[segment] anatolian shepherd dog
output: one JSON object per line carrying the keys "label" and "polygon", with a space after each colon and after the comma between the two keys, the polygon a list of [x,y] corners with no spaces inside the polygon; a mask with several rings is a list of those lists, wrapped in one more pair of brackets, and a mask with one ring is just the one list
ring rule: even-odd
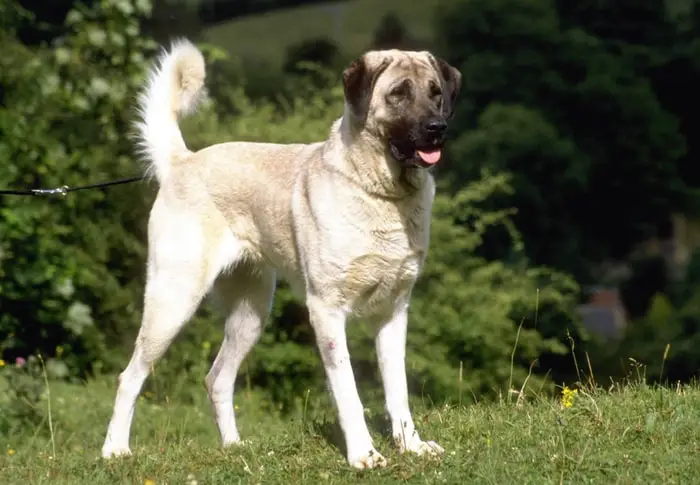
{"label": "anatolian shepherd dog", "polygon": [[104,458],[129,453],[129,434],[137,397],[153,364],[157,361],[211,289],[227,311],[224,340],[205,382],[223,445],[240,443],[233,406],[234,381],[242,362],[260,336],[269,313],[277,278],[286,279],[306,304],[346,441],[347,461],[359,469],[386,465],[386,459],[374,448],[355,383],[346,340],[346,320],[358,316],[377,326],[376,348],[394,440],[401,451],[438,454],[444,450],[433,441],[423,441],[416,430],[409,407],[405,363],[407,312],[410,295],[428,251],[430,218],[435,185],[429,169],[439,161],[447,127],[461,83],[460,71],[427,52],[391,50],[368,52],[345,69],[343,76],[345,100],[343,116],[332,124],[326,141],[310,144],[222,143],[194,152],[188,150],[178,127],[178,117],[193,109],[204,92],[205,64],[201,52],[187,40],[178,40],[156,61],[140,100],[139,141],[160,188],[150,214],[148,230],[149,248],[143,319],[130,363],[120,376],[116,399],[102,450]]}

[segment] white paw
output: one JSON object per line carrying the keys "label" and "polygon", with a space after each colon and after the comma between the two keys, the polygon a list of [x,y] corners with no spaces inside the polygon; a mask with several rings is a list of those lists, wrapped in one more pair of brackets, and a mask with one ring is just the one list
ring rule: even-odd
{"label": "white paw", "polygon": [[130,456],[132,453],[128,446],[114,446],[105,444],[102,449],[102,456],[104,459],[108,459],[123,456]]}
{"label": "white paw", "polygon": [[433,441],[414,441],[409,448],[408,446],[405,451],[409,451],[414,453],[420,456],[423,455],[429,455],[436,456],[442,454],[445,450],[439,445]]}
{"label": "white paw", "polygon": [[401,453],[408,451],[416,454],[420,456],[423,455],[431,455],[435,456],[444,453],[444,449],[434,441],[422,441],[416,432],[411,437],[411,438],[407,440],[402,436],[395,437],[395,441]]}
{"label": "white paw", "polygon": [[366,454],[359,456],[349,456],[348,460],[351,466],[358,469],[366,469],[380,467],[385,467],[387,464],[387,460],[379,453],[372,447]]}
{"label": "white paw", "polygon": [[241,440],[240,438],[236,438],[234,439],[230,439],[224,440],[222,445],[224,448],[242,446],[247,446],[251,443],[247,440]]}

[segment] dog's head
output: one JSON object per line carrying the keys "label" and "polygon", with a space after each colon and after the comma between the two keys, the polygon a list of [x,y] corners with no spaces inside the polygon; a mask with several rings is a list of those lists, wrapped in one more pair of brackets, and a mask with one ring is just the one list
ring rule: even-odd
{"label": "dog's head", "polygon": [[437,163],[440,158],[448,122],[452,115],[461,84],[461,73],[444,61],[427,52],[389,50],[385,51],[371,51],[353,62],[343,73],[347,115],[354,126],[366,131],[386,145],[388,151],[395,160],[403,166],[428,167]]}

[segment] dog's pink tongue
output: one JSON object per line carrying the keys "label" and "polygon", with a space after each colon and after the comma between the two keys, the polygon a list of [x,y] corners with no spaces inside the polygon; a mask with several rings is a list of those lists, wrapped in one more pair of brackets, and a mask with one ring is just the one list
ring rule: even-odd
{"label": "dog's pink tongue", "polygon": [[421,159],[426,163],[430,165],[436,164],[439,160],[441,156],[441,149],[437,149],[433,151],[426,151],[416,150]]}

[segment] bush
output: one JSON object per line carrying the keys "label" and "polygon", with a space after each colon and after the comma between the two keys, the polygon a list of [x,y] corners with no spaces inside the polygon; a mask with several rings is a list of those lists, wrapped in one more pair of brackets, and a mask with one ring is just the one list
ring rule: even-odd
{"label": "bush", "polygon": [[417,44],[411,37],[404,24],[395,12],[389,12],[383,16],[374,32],[372,43],[370,47],[374,49],[417,49]]}
{"label": "bush", "polygon": [[7,435],[19,428],[34,426],[40,422],[43,414],[39,408],[41,402],[44,396],[44,383],[41,377],[40,369],[36,358],[32,357],[28,361],[23,358],[18,358],[12,363],[0,359],[0,435]]}
{"label": "bush", "polygon": [[287,48],[286,59],[283,65],[284,72],[291,74],[301,74],[305,71],[301,68],[300,64],[305,63],[311,63],[322,67],[331,69],[336,68],[341,55],[340,50],[336,44],[327,37],[314,38],[307,39],[291,46]]}
{"label": "bush", "polygon": [[[145,186],[133,185],[110,189],[85,191],[62,198],[5,197],[0,212],[0,342],[6,360],[35,353],[53,357],[59,345],[64,349],[64,358],[72,375],[82,375],[99,367],[112,368],[123,359],[113,349],[123,349],[122,339],[137,325],[143,267],[145,215],[149,193]],[[66,20],[68,35],[56,40],[54,47],[28,48],[17,41],[10,30],[2,31],[3,55],[0,61],[0,84],[5,103],[0,108],[0,157],[11,162],[4,169],[3,185],[14,187],[45,187],[74,186],[132,175],[139,167],[135,164],[127,129],[132,111],[127,108],[143,78],[145,57],[154,52],[154,42],[140,36],[138,15],[148,12],[148,2],[105,1],[91,10],[82,6],[71,11]]]}
{"label": "bush", "polygon": [[631,363],[637,366],[643,366],[645,378],[650,382],[687,382],[700,377],[700,355],[697,350],[700,343],[700,252],[696,252],[691,259],[684,280],[670,285],[665,292],[657,292],[649,300],[648,309],[643,316],[632,320],[621,340],[603,351],[599,362],[600,372],[618,378],[625,375]]}

